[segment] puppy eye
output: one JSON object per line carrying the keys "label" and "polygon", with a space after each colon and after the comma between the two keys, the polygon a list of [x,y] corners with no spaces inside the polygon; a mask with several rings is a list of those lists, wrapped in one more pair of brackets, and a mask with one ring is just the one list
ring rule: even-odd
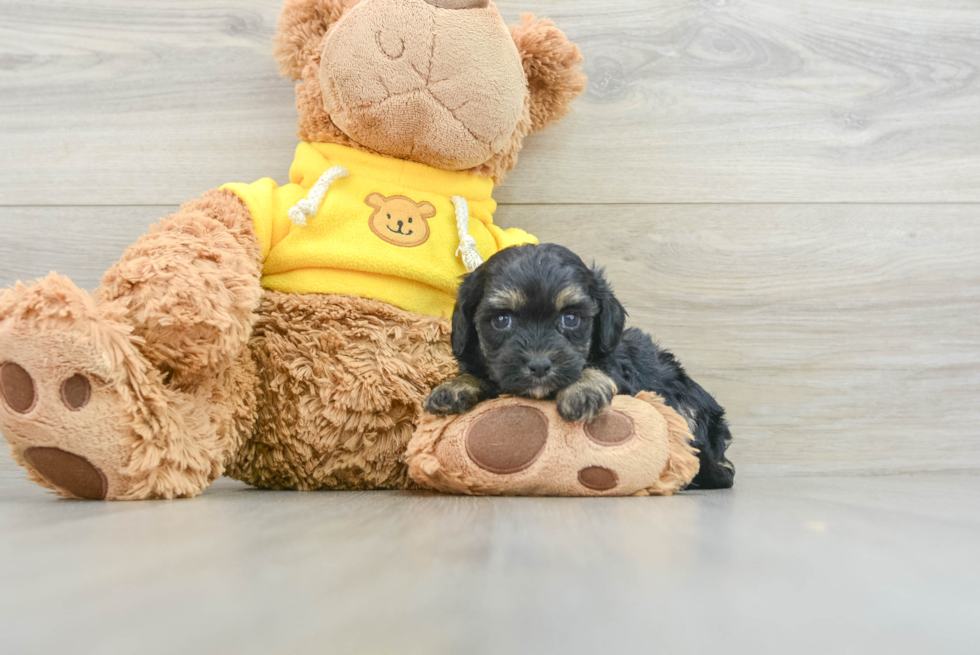
{"label": "puppy eye", "polygon": [[565,329],[573,329],[577,328],[580,324],[580,317],[574,314],[564,314],[561,318],[561,326]]}
{"label": "puppy eye", "polygon": [[494,328],[500,330],[506,330],[510,328],[512,324],[512,317],[509,315],[498,315],[491,320],[491,323]]}

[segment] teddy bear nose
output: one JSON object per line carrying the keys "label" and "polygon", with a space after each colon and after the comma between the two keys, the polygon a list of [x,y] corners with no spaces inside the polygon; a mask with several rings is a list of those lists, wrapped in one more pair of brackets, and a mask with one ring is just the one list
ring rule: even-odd
{"label": "teddy bear nose", "polygon": [[465,9],[486,8],[489,4],[489,0],[424,0],[429,4],[437,8],[450,9]]}

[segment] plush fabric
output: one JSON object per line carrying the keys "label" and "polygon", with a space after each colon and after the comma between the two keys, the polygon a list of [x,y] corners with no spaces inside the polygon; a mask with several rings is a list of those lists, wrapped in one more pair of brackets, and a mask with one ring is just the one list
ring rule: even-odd
{"label": "plush fabric", "polygon": [[[527,90],[516,126],[506,141],[489,159],[465,170],[492,179],[498,185],[515,165],[526,136],[543,129],[569,112],[572,100],[585,90],[586,79],[579,65],[582,60],[580,51],[551,20],[535,18],[532,14],[522,14],[520,25],[510,26],[509,30],[517,50],[527,83]],[[296,86],[296,103],[299,114],[298,137],[307,142],[336,143],[371,152],[380,152],[356,140],[340,128],[329,111],[320,80],[323,41],[328,32],[337,27],[340,16],[356,2],[340,0],[289,0],[280,18],[277,28],[275,50],[282,74],[300,82]],[[474,75],[471,79],[476,87],[487,89],[490,84]],[[438,144],[430,142],[427,147],[433,150]],[[488,8],[497,11],[491,2]],[[385,56],[379,52],[377,59]]]}
{"label": "plush fabric", "polygon": [[[493,4],[482,0],[287,0],[278,23],[274,53],[283,74],[295,79],[301,143],[286,186],[267,180],[208,191],[149,229],[106,274],[93,295],[57,275],[0,292],[0,431],[30,479],[67,497],[115,500],[193,497],[224,473],[258,486],[286,489],[411,487],[403,456],[430,389],[455,374],[446,320],[467,248],[460,252],[452,195],[468,200],[470,232],[483,256],[533,238],[519,230],[503,231],[492,224],[492,187],[514,166],[525,136],[561,116],[584,85],[578,49],[549,22],[527,18],[509,34]],[[320,175],[336,164],[348,168],[351,176],[333,179],[315,215],[301,228],[290,222],[288,209],[313,191]],[[370,96],[389,80],[401,99]],[[395,234],[409,220],[426,222],[423,232]],[[600,470],[585,476],[595,488],[604,485]]]}
{"label": "plush fabric", "polygon": [[163,369],[179,383],[196,384],[198,377],[211,371],[226,368],[240,352],[250,335],[261,291],[258,278],[261,267],[262,254],[253,229],[250,213],[240,200],[229,191],[213,190],[181,207],[180,211],[151,226],[148,233],[127,249],[120,261],[107,271],[94,295],[97,303],[117,303],[124,308],[123,320],[141,340],[140,351],[151,365]]}
{"label": "plush fabric", "polygon": [[519,52],[495,6],[462,11],[437,7],[422,0],[404,0],[398,3],[363,2],[345,14],[325,37],[318,77],[325,109],[339,128],[357,142],[387,155],[406,158],[450,170],[463,170],[482,164],[506,146],[520,119],[528,89]]}
{"label": "plush fabric", "polygon": [[609,409],[588,424],[564,422],[558,415],[553,402],[505,397],[487,401],[462,416],[439,417],[425,414],[405,453],[411,477],[422,486],[450,493],[485,495],[582,496],[670,495],[684,488],[697,474],[699,463],[686,422],[657,395],[643,391],[635,397],[616,395]]}
{"label": "plush fabric", "polygon": [[[57,449],[82,459],[106,478],[105,499],[116,500],[192,497],[223,474],[266,488],[308,490],[322,488],[401,488],[408,484],[403,455],[429,389],[455,374],[447,321],[402,310],[382,302],[346,296],[264,293],[251,339],[224,367],[197,377],[193,384],[176,384],[172,376],[152,366],[139,350],[144,341],[134,335],[121,302],[98,305],[66,278],[53,275],[29,287],[21,285],[0,295],[0,351],[28,372],[37,400],[26,415],[11,410],[10,402],[0,403],[0,419],[14,459],[31,471],[31,479],[68,497],[89,497],[59,483],[58,471],[41,469],[30,457],[31,448]],[[80,373],[92,384],[91,398],[82,411],[72,411],[61,394],[62,385]]]}
{"label": "plush fabric", "polygon": [[421,413],[421,405],[430,389],[456,373],[456,364],[450,350],[448,321],[401,310],[386,303],[349,296],[266,292],[249,350],[261,373],[257,423],[226,474],[254,485],[279,489],[340,489],[401,488],[408,482],[403,453]]}
{"label": "plush fabric", "polygon": [[[232,453],[238,451],[254,420],[256,375],[253,362],[239,349],[230,365],[199,378],[194,385],[182,388],[165,382],[165,375],[139,351],[145,342],[135,334],[122,302],[96,304],[90,295],[74,286],[67,278],[53,274],[35,284],[18,286],[0,296],[0,358],[25,368],[35,386],[38,400],[33,410],[24,415],[0,409],[0,424],[15,460],[29,469],[31,480],[71,497],[82,496],[73,489],[55,484],[56,475],[47,480],[37,462],[30,463],[30,448],[58,449],[86,460],[107,479],[106,499],[147,499],[197,495],[222,473]],[[63,383],[82,372],[93,387],[88,404],[77,412],[66,406],[61,391]]]}
{"label": "plush fabric", "polygon": [[[268,177],[252,184],[230,184],[223,187],[235,193],[250,209],[263,260],[263,287],[288,293],[346,294],[381,300],[410,311],[439,316],[450,316],[459,279],[466,271],[457,250],[460,244],[452,196],[465,197],[470,211],[469,231],[484,259],[510,245],[538,242],[521,229],[503,230],[493,224],[492,180],[467,173],[441,170],[422,164],[376,155],[336,144],[300,143],[289,173],[290,184],[281,187]],[[324,172],[338,164],[349,170],[349,176],[335,181],[328,190],[315,217],[302,227],[291,221],[286,212],[306,195]],[[410,211],[425,206],[433,211]]]}

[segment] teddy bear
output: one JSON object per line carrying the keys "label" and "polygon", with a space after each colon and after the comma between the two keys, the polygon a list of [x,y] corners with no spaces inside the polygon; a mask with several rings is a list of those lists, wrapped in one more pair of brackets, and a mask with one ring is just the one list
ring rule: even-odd
{"label": "teddy bear", "polygon": [[520,229],[503,230],[494,224],[492,190],[514,166],[525,138],[559,120],[584,88],[580,51],[552,22],[527,15],[509,29],[490,0],[286,0],[277,25],[273,51],[282,74],[295,81],[299,144],[285,186],[268,179],[211,189],[150,228],[104,275],[91,295],[56,273],[29,285],[20,282],[0,294],[0,431],[31,480],[64,496],[87,499],[163,499],[197,496],[221,474],[271,490],[403,488],[411,484],[404,455],[429,390],[455,374],[448,323],[459,278],[499,249],[536,240]]}

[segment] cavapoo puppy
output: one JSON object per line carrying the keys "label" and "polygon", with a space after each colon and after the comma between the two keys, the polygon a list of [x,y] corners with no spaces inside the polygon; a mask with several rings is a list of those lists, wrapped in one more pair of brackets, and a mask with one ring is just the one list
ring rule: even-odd
{"label": "cavapoo puppy", "polygon": [[668,405],[687,419],[700,453],[700,470],[691,487],[727,488],[733,485],[734,468],[724,455],[731,438],[722,407],[700,386],[689,378],[672,354],[659,348],[646,333],[634,328],[624,330],[626,312],[599,270],[589,267],[569,249],[553,244],[515,246],[498,252],[462,281],[452,319],[452,350],[459,363],[459,376],[435,388],[426,400],[425,409],[433,414],[457,414],[467,411],[480,401],[506,394],[538,399],[555,399],[560,416],[567,421],[589,421],[608,405],[616,393],[635,395],[641,391],[653,391],[664,397]]}

